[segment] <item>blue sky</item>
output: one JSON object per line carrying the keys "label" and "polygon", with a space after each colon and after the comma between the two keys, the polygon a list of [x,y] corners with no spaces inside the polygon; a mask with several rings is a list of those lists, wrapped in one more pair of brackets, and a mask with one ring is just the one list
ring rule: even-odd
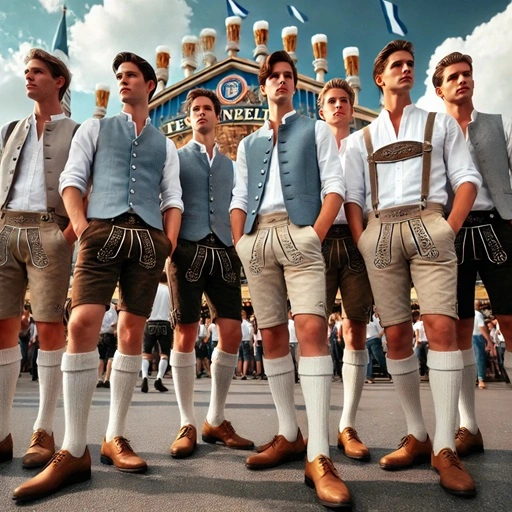
{"label": "blue sky", "polygon": [[[182,79],[180,41],[185,34],[198,35],[202,28],[211,27],[217,31],[217,59],[223,59],[226,39],[224,21],[227,13],[225,0],[68,0],[68,38],[70,46],[70,67],[73,73],[72,92],[72,116],[81,122],[92,114],[94,107],[94,86],[99,82],[111,84],[112,94],[108,112],[113,115],[119,109],[113,77],[110,67],[113,56],[119,51],[131,50],[154,62],[156,45],[167,45],[171,47],[170,83]],[[509,33],[512,22],[512,3],[508,0],[431,0],[427,2],[394,0],[398,6],[400,17],[408,29],[407,38],[414,43],[416,50],[416,84],[412,98],[425,108],[443,110],[442,102],[433,96],[428,74],[439,59],[451,51],[464,51],[474,57],[476,86],[475,103],[480,110],[503,113],[512,118],[512,38]],[[314,34],[323,33],[328,36],[328,78],[344,75],[342,49],[346,46],[359,46],[362,88],[360,103],[370,108],[378,109],[379,96],[371,78],[372,64],[376,54],[388,41],[397,37],[387,31],[379,0],[238,0],[250,13],[243,22],[240,57],[251,58],[254,45],[252,27],[254,22],[263,19],[269,22],[269,50],[282,49],[281,31],[284,26],[294,25],[298,26],[298,71],[313,78],[311,38]],[[31,111],[31,103],[25,98],[22,57],[32,45],[50,48],[61,14],[62,0],[1,0],[0,8],[0,124],[22,117]],[[290,2],[310,18],[304,25],[289,15],[285,6]]]}

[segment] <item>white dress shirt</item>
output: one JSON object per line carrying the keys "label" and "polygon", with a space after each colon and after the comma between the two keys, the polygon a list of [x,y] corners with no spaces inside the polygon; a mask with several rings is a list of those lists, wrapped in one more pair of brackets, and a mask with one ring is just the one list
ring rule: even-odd
{"label": "white dress shirt", "polygon": [[[33,113],[29,120],[30,129],[21,152],[16,173],[16,178],[13,183],[9,201],[6,207],[7,210],[26,211],[35,211],[39,212],[47,210],[46,182],[45,178],[44,165],[43,142],[44,134],[38,140],[37,128],[35,114]],[[7,130],[8,124],[2,127],[0,141],[0,154],[3,149],[4,141]],[[50,116],[52,122],[57,121],[66,117],[64,113]]]}
{"label": "white dress shirt", "polygon": [[[315,138],[318,166],[320,171],[321,191],[322,200],[328,193],[337,193],[343,198],[345,194],[345,186],[335,138],[331,130],[324,121],[317,121],[315,127]],[[274,143],[268,177],[258,214],[262,215],[269,213],[286,212],[279,172],[279,163],[277,149],[277,138]],[[247,212],[248,188],[248,171],[244,144],[242,140],[238,147],[235,178],[235,186],[233,190],[233,196],[230,207],[230,211],[237,208]],[[269,137],[273,136],[273,131],[268,119],[260,129]],[[286,124],[286,119],[295,113],[294,109],[283,116],[282,124]]]}
{"label": "white dress shirt", "polygon": [[252,342],[254,333],[254,330],[251,323],[247,320],[242,320],[241,325],[242,337],[242,341],[248,341]]}
{"label": "white dress shirt", "polygon": [[374,338],[379,338],[382,331],[382,328],[378,319],[378,318],[375,317],[367,323],[366,330],[366,340],[368,340]]}
{"label": "white dress shirt", "polygon": [[[347,142],[347,138],[340,140],[340,145],[338,151],[339,156],[342,168],[343,176],[345,180],[345,151]],[[347,224],[347,220],[346,218],[344,206],[342,205],[332,225]]]}
{"label": "white dress shirt", "polygon": [[[464,182],[472,182],[478,190],[483,180],[473,163],[460,127],[452,117],[442,113],[437,113],[435,120],[432,141],[431,174],[428,201],[445,205],[448,198],[446,187],[448,178],[454,191]],[[379,200],[379,209],[419,203],[421,194],[422,157],[418,157],[402,161],[377,165]],[[367,155],[362,129],[348,137],[345,155],[347,192],[345,202],[358,204],[363,209],[365,205],[372,212],[371,195]],[[370,129],[373,147],[375,151],[386,145],[400,141],[410,140],[423,142],[427,112],[411,104],[404,108],[398,134],[396,134],[387,110],[383,110],[370,125]]]}
{"label": "white dress shirt", "polygon": [[115,326],[118,320],[118,315],[113,304],[111,302],[109,310],[105,313],[103,318],[102,323],[100,330],[100,334],[113,334],[115,331]]}
{"label": "white dress shirt", "polygon": [[[210,169],[216,156],[220,151],[217,143],[214,145],[212,154],[213,154],[212,158],[211,159],[205,145],[201,143],[194,139],[190,139],[192,140],[190,142],[198,146],[200,150],[200,152],[205,154],[207,158],[210,167]],[[233,187],[235,183],[234,177],[235,167],[235,162],[231,162],[233,163]]]}
{"label": "white dress shirt", "polygon": [[[488,188],[484,180],[480,189],[479,190],[473,206],[471,210],[479,211],[490,210],[494,209],[494,203]],[[504,129],[504,133],[506,142],[509,165],[509,177],[512,185],[512,120],[502,116],[502,120]],[[466,133],[466,142],[476,167],[477,166],[476,151],[469,137],[469,131],[467,128]],[[470,123],[476,120],[478,114],[477,110],[473,110]]]}
{"label": "white dress shirt", "polygon": [[484,328],[486,327],[485,320],[483,314],[479,311],[475,310],[474,322],[473,331],[473,336],[478,336],[482,335],[482,330],[481,332],[480,328]]}
{"label": "white dress shirt", "polygon": [[[80,190],[84,197],[87,192],[100,129],[100,119],[87,119],[77,131],[71,145],[68,161],[65,168],[60,177],[59,188],[60,194],[66,187],[74,187]],[[160,208],[162,212],[170,208],[178,208],[183,212],[183,203],[181,197],[181,186],[179,176],[179,161],[177,151],[173,142],[166,138],[166,158],[162,172],[162,179],[160,183],[160,195],[161,203]],[[134,138],[141,134],[136,134],[136,126],[130,114],[122,112],[126,119],[133,127]],[[150,118],[146,118],[146,125],[150,124]]]}

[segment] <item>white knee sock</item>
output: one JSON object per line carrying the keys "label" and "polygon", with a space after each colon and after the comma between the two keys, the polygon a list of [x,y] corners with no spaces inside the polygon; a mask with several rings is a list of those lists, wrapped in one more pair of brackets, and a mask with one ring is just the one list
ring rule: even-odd
{"label": "white knee sock", "polygon": [[369,358],[367,350],[352,350],[344,349],[342,373],[344,396],[342,416],[340,417],[339,430],[341,432],[347,427],[354,427],[356,415],[360,400],[364,383],[367,365]]}
{"label": "white knee sock", "polygon": [[296,416],[294,396],[295,378],[293,361],[291,354],[286,355],[286,356],[274,359],[269,359],[263,358],[265,371],[268,379],[269,386],[276,409],[278,420],[278,434],[283,435],[288,441],[292,442],[297,439],[298,426]]}
{"label": "white knee sock", "polygon": [[332,383],[332,360],[330,356],[319,356],[317,357],[301,357],[299,364],[299,369],[300,381],[305,403],[308,422],[308,433],[307,456],[309,462],[312,462],[317,456],[321,454],[329,457],[329,418],[331,383]]}
{"label": "white knee sock", "polygon": [[419,374],[418,359],[414,354],[407,358],[400,360],[395,360],[387,358],[387,367],[390,374],[392,375],[395,388],[399,398],[405,417],[407,425],[407,433],[413,435],[418,441],[422,442],[426,440],[427,434],[422,413],[420,398]]}
{"label": "white knee sock", "polygon": [[215,348],[212,354],[211,374],[212,380],[210,403],[206,419],[210,425],[215,427],[220,425],[225,419],[224,409],[227,396],[232,380],[233,373],[237,363],[238,355],[229,353],[222,351],[218,348]]}
{"label": "white knee sock", "polygon": [[506,350],[504,354],[504,366],[510,379],[512,380],[512,351],[510,351]]}
{"label": "white knee sock", "polygon": [[170,359],[170,363],[173,370],[173,379],[176,396],[180,412],[181,422],[181,426],[189,424],[196,427],[196,421],[194,409],[194,391],[196,358],[194,352],[186,353],[179,352],[172,350]]}
{"label": "white knee sock", "polygon": [[62,376],[61,365],[62,359],[65,349],[63,348],[52,351],[47,351],[39,350],[37,360],[39,380],[39,409],[37,418],[34,425],[33,430],[44,429],[50,436],[53,432],[53,422],[57,403],[62,391]]}
{"label": "white knee sock", "polygon": [[150,361],[147,359],[143,358],[142,360],[141,367],[142,378],[148,378],[149,372]]}
{"label": "white knee sock", "polygon": [[20,348],[18,345],[14,347],[0,350],[0,439],[0,443],[9,435],[11,426],[10,423],[11,412],[14,398],[16,385],[20,371],[20,365],[21,355]]}
{"label": "white knee sock", "polygon": [[433,397],[436,421],[436,430],[433,445],[433,451],[436,456],[443,448],[449,448],[455,451],[455,443],[454,434],[456,430],[457,408],[461,387],[463,363],[463,359],[460,350],[444,352],[429,350],[427,358],[427,362],[430,372],[430,385]]}
{"label": "white knee sock", "polygon": [[65,353],[62,358],[61,368],[63,373],[63,395],[65,418],[65,432],[62,449],[69,451],[73,457],[82,457],[85,451],[87,443],[87,436],[88,418],[93,394],[96,387],[98,360],[98,352],[95,350],[91,352],[74,354]]}
{"label": "white knee sock", "polygon": [[460,427],[466,427],[472,434],[476,434],[478,430],[476,415],[475,400],[475,384],[477,377],[477,372],[475,356],[473,348],[461,351],[464,367],[462,371],[462,380],[460,394],[458,403],[458,407],[460,418]]}
{"label": "white knee sock", "polygon": [[161,357],[159,363],[158,368],[157,379],[163,379],[168,366],[168,359],[164,358]]}
{"label": "white knee sock", "polygon": [[131,403],[137,378],[138,372],[141,366],[141,355],[126,355],[116,351],[114,355],[112,366],[112,371],[110,380],[111,384],[111,393],[109,417],[109,421],[106,433],[106,441],[109,442],[116,437],[120,436],[124,437],[126,417]]}

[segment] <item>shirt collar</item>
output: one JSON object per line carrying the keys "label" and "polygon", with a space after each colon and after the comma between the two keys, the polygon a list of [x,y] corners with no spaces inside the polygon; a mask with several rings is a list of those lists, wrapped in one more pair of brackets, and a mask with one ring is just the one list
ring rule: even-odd
{"label": "shirt collar", "polygon": [[[127,112],[121,111],[120,115],[124,116],[128,122],[133,122],[133,119],[131,114]],[[145,125],[147,125],[151,123],[151,119],[149,116],[145,121]]]}
{"label": "shirt collar", "polygon": [[[288,112],[282,117],[282,123],[280,124],[286,124],[286,119],[287,119],[296,113],[296,110],[292,110]],[[267,119],[264,123],[263,128],[264,126],[267,131],[272,131],[270,123],[271,122]]]}
{"label": "shirt collar", "polygon": [[[64,112],[61,113],[53,115],[50,116],[50,122],[54,122],[59,120],[64,119],[67,117]],[[36,120],[36,116],[35,112],[33,112],[31,117],[31,121],[35,126]]]}
{"label": "shirt collar", "polygon": [[[194,144],[200,149],[201,153],[207,153],[206,146],[198,141],[192,138],[190,142]],[[213,150],[213,157],[215,157],[217,153],[218,149],[218,145],[217,142],[215,142]]]}

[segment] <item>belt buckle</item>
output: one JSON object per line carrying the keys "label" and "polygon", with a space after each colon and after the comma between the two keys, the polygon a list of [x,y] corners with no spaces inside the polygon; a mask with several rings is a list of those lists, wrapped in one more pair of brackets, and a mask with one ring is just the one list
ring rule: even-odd
{"label": "belt buckle", "polygon": [[50,215],[47,213],[45,213],[41,215],[40,220],[43,222],[48,222],[50,219]]}

